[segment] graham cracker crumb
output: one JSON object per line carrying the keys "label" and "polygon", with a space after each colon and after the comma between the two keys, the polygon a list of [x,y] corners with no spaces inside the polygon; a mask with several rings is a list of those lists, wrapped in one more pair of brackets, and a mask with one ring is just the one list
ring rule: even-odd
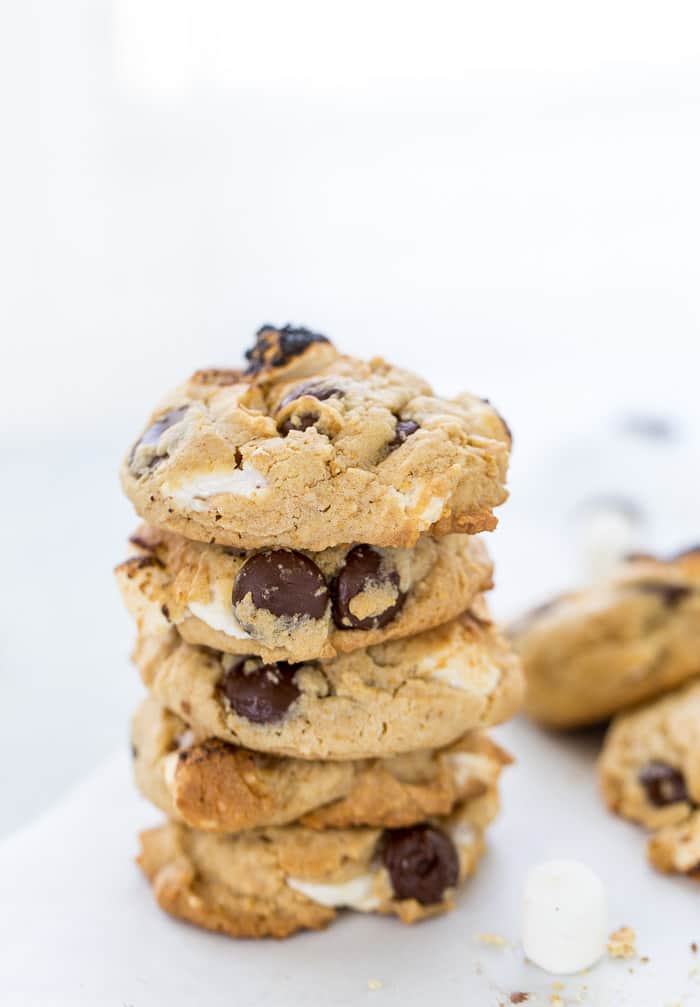
{"label": "graham cracker crumb", "polygon": [[698,945],[695,941],[690,944],[690,949],[692,953],[697,954],[698,950]]}
{"label": "graham cracker crumb", "polygon": [[608,953],[611,958],[621,959],[619,958],[629,959],[636,956],[636,945],[635,947],[636,935],[634,929],[628,926],[621,926],[609,936],[607,947]]}
{"label": "graham cracker crumb", "polygon": [[495,947],[504,947],[507,943],[504,937],[497,934],[485,932],[486,933],[480,933],[475,935],[475,940],[484,945]]}
{"label": "graham cracker crumb", "polygon": [[367,983],[368,989],[371,991],[378,991],[382,989],[384,984],[380,979],[374,978],[370,978]]}

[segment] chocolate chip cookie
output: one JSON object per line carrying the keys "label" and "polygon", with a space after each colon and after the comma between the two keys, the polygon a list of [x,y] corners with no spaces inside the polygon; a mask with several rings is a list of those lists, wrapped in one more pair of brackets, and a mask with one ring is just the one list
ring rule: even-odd
{"label": "chocolate chip cookie", "polygon": [[492,566],[484,543],[476,536],[447,535],[439,539],[424,537],[411,549],[377,547],[361,544],[337,547],[316,553],[277,549],[248,552],[188,541],[181,536],[144,526],[131,539],[136,554],[116,568],[116,574],[122,595],[141,632],[151,632],[174,625],[185,640],[235,654],[256,654],[268,661],[295,661],[329,657],[418,632],[449,621],[470,607],[476,596],[492,586]]}
{"label": "chocolate chip cookie", "polygon": [[700,549],[694,548],[664,561],[647,555],[631,557],[606,582],[560,598],[532,612],[511,629],[511,635],[521,656],[527,683],[526,708],[533,717],[549,725],[568,728],[604,720],[616,712],[671,689],[700,672]]}
{"label": "chocolate chip cookie", "polygon": [[139,637],[134,656],[145,684],[163,705],[183,718],[200,734],[268,753],[308,759],[351,759],[385,757],[409,751],[445,747],[468,731],[503,721],[518,708],[523,690],[519,662],[490,623],[482,603],[478,613],[468,613],[450,623],[415,636],[378,645],[327,661],[265,663],[261,659],[230,655],[186,643],[173,631]]}
{"label": "chocolate chip cookie", "polygon": [[630,712],[617,716],[608,731],[598,767],[602,791],[607,804],[612,810],[651,829],[685,822],[700,803],[700,683],[695,682]]}
{"label": "chocolate chip cookie", "polygon": [[449,816],[394,830],[364,828],[316,830],[295,826],[225,835],[196,831],[174,822],[142,833],[139,863],[151,882],[158,905],[173,916],[233,937],[284,937],[303,929],[320,929],[332,922],[340,908],[397,915],[406,924],[452,909],[457,889],[475,870],[484,849],[483,830],[497,812],[497,795],[493,791],[463,804]]}
{"label": "chocolate chip cookie", "polygon": [[262,327],[244,370],[201,370],[159,404],[122,465],[122,485],[140,515],[150,523],[200,541],[247,549],[323,550],[351,542],[399,548],[412,547],[423,533],[477,532],[495,527],[493,508],[504,501],[510,437],[506,423],[486,401],[466,393],[449,400],[436,397],[426,381],[377,359],[365,362],[340,354],[326,338],[303,329]]}
{"label": "chocolate chip cookie", "polygon": [[143,794],[171,818],[199,830],[232,832],[293,823],[314,829],[363,826],[396,828],[413,824],[435,815],[449,815],[460,802],[482,795],[496,784],[502,768],[511,758],[482,732],[470,732],[447,748],[409,753],[386,760],[316,761],[277,757],[241,748],[215,738],[198,738],[186,722],[149,697],[139,708],[133,720],[132,741],[136,781]]}

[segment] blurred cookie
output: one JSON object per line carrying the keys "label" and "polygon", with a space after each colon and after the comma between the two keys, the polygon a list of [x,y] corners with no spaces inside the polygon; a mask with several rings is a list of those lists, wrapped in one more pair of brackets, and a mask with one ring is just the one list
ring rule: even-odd
{"label": "blurred cookie", "polygon": [[506,500],[505,480],[510,446],[510,433],[498,413],[484,400],[466,393],[450,400],[436,398],[426,381],[377,359],[365,362],[341,355],[325,337],[288,326],[282,329],[262,327],[244,370],[201,370],[159,405],[122,465],[122,486],[141,516],[151,523],[201,541],[248,549],[279,548],[322,550],[349,542],[398,547],[412,547],[422,533],[477,532],[495,527],[494,507]]}
{"label": "blurred cookie", "polygon": [[133,722],[132,737],[136,780],[142,793],[171,818],[197,829],[226,832],[297,823],[311,828],[386,827],[396,828],[419,822],[431,816],[450,814],[458,803],[482,795],[496,784],[502,768],[511,758],[483,733],[472,732],[445,749],[409,753],[389,759],[326,762],[277,757],[241,748],[215,738],[198,739],[186,723],[149,696],[138,709]]}
{"label": "blurred cookie", "polygon": [[139,863],[150,881],[158,904],[171,915],[232,937],[285,937],[301,929],[321,929],[332,921],[340,908],[397,915],[406,924],[452,909],[457,888],[473,873],[484,850],[483,830],[497,812],[497,794],[491,792],[462,805],[452,815],[394,831],[365,828],[316,830],[295,826],[225,835],[197,831],[172,823],[142,833]]}
{"label": "blurred cookie", "polygon": [[181,536],[144,526],[131,538],[136,554],[116,568],[117,581],[129,610],[143,633],[174,626],[185,640],[235,654],[257,654],[269,661],[332,657],[390,639],[411,635],[448,621],[469,608],[477,595],[492,586],[492,566],[484,543],[476,536],[451,535],[438,539],[423,537],[410,549],[348,545],[313,553],[277,549],[251,553],[188,541]]}
{"label": "blurred cookie", "polygon": [[568,728],[602,721],[623,709],[671,689],[700,672],[700,549],[692,549],[665,561],[648,556],[634,556],[620,566],[608,581],[561,597],[529,614],[510,629],[511,637],[522,658],[527,685],[525,708],[533,717],[549,725]]}
{"label": "blurred cookie", "polygon": [[[164,706],[183,717],[198,733],[273,754],[312,759],[352,759],[389,756],[409,751],[444,747],[466,732],[505,720],[518,708],[523,694],[519,661],[490,623],[471,612],[447,624],[415,636],[378,645],[325,661],[263,663],[260,659],[230,655],[184,643],[175,631],[139,637],[134,656],[145,684]],[[482,602],[480,613],[487,616]]]}
{"label": "blurred cookie", "polygon": [[618,715],[609,729],[599,761],[598,769],[603,795],[609,807],[620,815],[638,822],[653,830],[686,821],[696,805],[700,805],[700,682],[696,682],[630,712]]}

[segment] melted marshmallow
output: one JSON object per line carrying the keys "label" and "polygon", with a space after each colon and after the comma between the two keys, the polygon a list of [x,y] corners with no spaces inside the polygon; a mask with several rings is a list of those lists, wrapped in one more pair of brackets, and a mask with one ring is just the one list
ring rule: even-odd
{"label": "melted marshmallow", "polygon": [[164,484],[163,492],[181,504],[195,510],[203,509],[202,501],[217,495],[231,495],[252,498],[268,486],[267,478],[251,466],[240,469],[223,470],[199,474],[191,479],[176,486]]}
{"label": "melted marshmallow", "polygon": [[361,911],[371,911],[377,908],[379,901],[372,891],[373,883],[373,875],[365,874],[344,883],[326,884],[309,882],[291,877],[286,878],[287,885],[318,904],[329,907],[344,907],[351,908]]}

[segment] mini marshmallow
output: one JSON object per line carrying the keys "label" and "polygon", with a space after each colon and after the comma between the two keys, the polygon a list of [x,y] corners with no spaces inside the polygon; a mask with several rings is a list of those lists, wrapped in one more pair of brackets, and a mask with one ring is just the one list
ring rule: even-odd
{"label": "mini marshmallow", "polygon": [[607,920],[607,902],[605,889],[599,877],[583,863],[569,860],[553,860],[538,865],[529,872],[525,882],[523,898],[522,944],[526,957],[549,973],[560,975],[577,972],[592,965],[602,957],[606,948]]}

